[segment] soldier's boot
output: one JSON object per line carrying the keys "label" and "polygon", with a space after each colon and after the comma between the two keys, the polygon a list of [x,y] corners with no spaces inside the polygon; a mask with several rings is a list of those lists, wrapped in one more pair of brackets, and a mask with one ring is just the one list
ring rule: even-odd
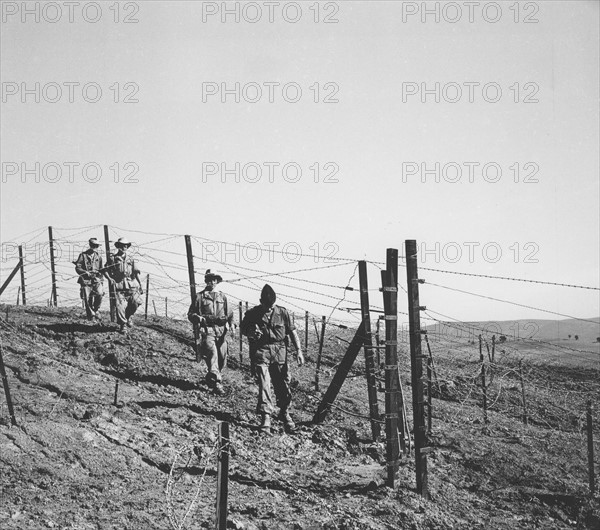
{"label": "soldier's boot", "polygon": [[271,434],[271,415],[266,413],[262,413],[261,415],[261,419],[260,432],[264,434]]}
{"label": "soldier's boot", "polygon": [[290,432],[295,430],[296,426],[288,411],[284,409],[280,411],[279,417],[280,421],[282,421],[284,425],[286,432]]}

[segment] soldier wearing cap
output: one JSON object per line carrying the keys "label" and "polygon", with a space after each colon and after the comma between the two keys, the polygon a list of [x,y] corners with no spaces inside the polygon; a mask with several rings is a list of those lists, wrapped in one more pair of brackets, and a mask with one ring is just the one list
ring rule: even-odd
{"label": "soldier wearing cap", "polygon": [[205,360],[208,370],[206,377],[207,384],[218,395],[223,395],[222,378],[222,372],[226,366],[227,361],[228,347],[226,336],[232,327],[233,317],[233,311],[229,306],[227,298],[217,286],[224,278],[217,272],[208,268],[205,274],[205,288],[196,297],[190,306],[188,312],[188,319],[194,324],[199,324],[201,331],[200,354]]}
{"label": "soldier wearing cap", "polygon": [[109,281],[114,288],[115,292],[116,312],[117,322],[121,333],[126,333],[126,327],[133,327],[133,322],[132,318],[142,301],[140,296],[143,292],[142,286],[140,280],[140,272],[134,259],[129,256],[126,252],[132,244],[125,238],[121,237],[114,244],[118,251],[110,256],[107,265],[107,270]]}
{"label": "soldier wearing cap", "polygon": [[96,238],[91,238],[89,241],[89,248],[80,253],[75,263],[76,271],[78,275],[78,282],[81,287],[81,297],[84,301],[87,317],[90,320],[96,319],[101,320],[98,314],[104,293],[103,288],[104,275],[102,258],[98,252],[100,244]]}
{"label": "soldier wearing cap", "polygon": [[271,381],[274,387],[276,402],[280,410],[278,418],[283,422],[285,430],[289,432],[295,430],[295,425],[288,411],[292,397],[289,384],[290,380],[287,359],[287,344],[290,337],[297,352],[297,360],[299,367],[305,362],[299,338],[289,314],[285,308],[275,304],[277,294],[267,283],[261,292],[260,305],[254,307],[246,312],[240,326],[240,331],[249,338],[251,362],[259,388],[257,410],[261,417],[261,424],[260,428],[263,433],[269,434],[271,427],[271,416],[274,409],[274,402],[271,390]]}

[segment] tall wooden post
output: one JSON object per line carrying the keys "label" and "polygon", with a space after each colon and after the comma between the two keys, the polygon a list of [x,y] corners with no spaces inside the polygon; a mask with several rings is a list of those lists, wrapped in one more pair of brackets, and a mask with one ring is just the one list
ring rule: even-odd
{"label": "tall wooden post", "polygon": [[360,297],[361,305],[362,321],[364,325],[364,346],[365,364],[368,393],[370,412],[371,426],[373,441],[376,441],[381,434],[380,429],[378,404],[374,358],[369,304],[368,283],[367,270],[366,261],[358,261]]}
{"label": "tall wooden post", "polygon": [[305,325],[304,346],[304,350],[306,356],[308,352],[308,344],[309,316],[309,312],[305,310]]}
{"label": "tall wooden post", "polygon": [[481,368],[481,382],[483,398],[483,411],[484,423],[486,426],[489,422],[487,410],[487,386],[486,379],[485,360],[483,355],[482,346],[482,336],[480,333],[479,338],[479,345]]}
{"label": "tall wooden post", "polygon": [[243,336],[241,330],[241,323],[243,318],[243,314],[242,301],[240,301],[238,311],[239,309],[239,326],[238,330],[239,338],[239,356],[240,364],[242,364],[243,356]]}
{"label": "tall wooden post", "polygon": [[[116,298],[114,286],[109,282],[108,288],[109,290],[109,296],[110,318],[111,322],[115,322],[116,316]],[[105,258],[106,266],[109,266],[110,256],[111,258],[110,246],[109,229],[108,225],[104,225]]]}
{"label": "tall wooden post", "polygon": [[426,447],[427,443],[424,411],[425,407],[423,381],[423,370],[422,361],[425,356],[422,355],[421,342],[420,311],[424,309],[419,303],[419,284],[417,264],[417,246],[415,240],[405,240],[405,246],[409,323],[412,388],[414,437],[417,493],[429,499],[428,484],[428,475]]}
{"label": "tall wooden post", "polygon": [[19,254],[20,270],[21,288],[21,292],[22,304],[26,306],[26,290],[25,281],[24,266],[24,262],[22,246],[20,244],[18,248]]}
{"label": "tall wooden post", "polygon": [[[197,295],[196,290],[195,276],[191,237],[188,235],[184,235],[185,240],[187,259],[188,270],[190,290],[191,302],[194,303]],[[199,338],[199,327],[197,323],[193,323],[194,345],[196,361],[200,363]]]}
{"label": "tall wooden post", "polygon": [[589,483],[590,493],[590,497],[594,498],[596,489],[595,480],[594,455],[593,425],[593,405],[591,400],[588,400],[586,413],[587,425],[587,437],[588,459]]}
{"label": "tall wooden post", "polygon": [[315,391],[318,392],[319,390],[319,376],[322,353],[324,341],[324,337],[326,325],[326,316],[322,316],[321,331],[319,338],[319,347],[317,359],[316,363],[315,380]]}
{"label": "tall wooden post", "polygon": [[53,231],[51,226],[48,227],[49,243],[50,255],[51,277],[52,286],[51,297],[52,303],[54,307],[57,307],[57,295],[56,276],[55,263],[54,246]]}
{"label": "tall wooden post", "polygon": [[227,526],[228,504],[228,478],[230,445],[229,428],[229,423],[225,422],[219,423],[218,446],[218,459],[217,482],[216,517],[216,530],[226,530]]}
{"label": "tall wooden post", "polygon": [[0,373],[2,380],[8,409],[11,419],[12,425],[16,426],[17,424],[12,401],[9,388],[8,379],[6,373],[3,359],[2,346],[0,343]]}
{"label": "tall wooden post", "polygon": [[148,311],[149,289],[149,274],[147,274],[146,282],[145,299],[145,306],[144,317],[147,321]]}
{"label": "tall wooden post", "polygon": [[523,423],[528,426],[528,415],[526,402],[525,385],[523,375],[522,365],[522,361],[520,359],[519,364],[519,372],[521,387],[522,400],[523,412]]}
{"label": "tall wooden post", "polygon": [[385,321],[385,403],[386,435],[387,483],[389,487],[394,487],[396,473],[399,466],[399,453],[398,430],[399,426],[398,403],[399,384],[397,349],[398,342],[397,337],[397,287],[398,251],[394,249],[387,249],[387,270],[382,272]]}

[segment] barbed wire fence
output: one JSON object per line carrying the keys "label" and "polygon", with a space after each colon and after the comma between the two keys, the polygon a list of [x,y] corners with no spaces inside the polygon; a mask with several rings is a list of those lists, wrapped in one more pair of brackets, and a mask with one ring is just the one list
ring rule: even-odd
{"label": "barbed wire fence", "polygon": [[[485,401],[485,424],[492,422],[486,412],[497,413],[549,429],[576,433],[583,438],[585,431],[585,403],[597,397],[598,385],[590,381],[590,371],[600,372],[600,355],[597,349],[572,347],[559,341],[543,340],[532,334],[474,322],[467,323],[429,307],[421,315],[429,340],[430,356],[436,367],[429,391],[433,398],[459,402],[457,416],[468,406],[480,406]],[[276,286],[278,297],[291,311],[301,332],[312,334],[312,322],[322,319],[318,309],[327,315],[325,343],[341,346],[346,339],[339,336],[340,330],[357,328],[362,319],[356,313],[359,304],[357,286],[353,284],[357,259],[335,257],[324,259],[300,252],[268,249],[270,264],[285,262],[276,272],[248,266],[259,262],[255,254],[266,251],[253,244],[232,243],[192,236],[195,246],[194,260],[196,280],[203,278],[204,269],[218,266],[226,277],[223,290],[233,302],[247,305],[250,299],[257,301],[264,281]],[[185,249],[182,234],[161,234],[109,227],[110,243],[125,235],[135,242],[131,253],[144,275],[149,275],[149,315],[185,320],[190,301]],[[27,305],[52,305],[50,246],[44,227],[19,237],[16,242],[4,244],[0,272],[4,278],[14,269],[19,245],[24,250],[22,262]],[[54,228],[54,273],[59,306],[76,307],[82,302],[73,263],[80,252],[87,248],[87,239],[101,235],[103,224],[76,228]],[[440,282],[426,281],[423,288],[443,289],[504,304],[508,304],[588,324],[600,326],[597,320],[586,319],[454,287]],[[490,280],[530,283],[570,289],[600,290],[591,286],[419,267],[436,275],[457,275]],[[553,363],[563,363],[566,359],[575,363],[568,373],[575,378],[570,389],[557,389],[552,383],[557,374],[552,368]],[[340,395],[353,404],[352,409],[336,405],[337,412],[369,419],[369,410],[353,397]],[[399,330],[398,343],[403,352],[399,362],[400,374],[410,373],[407,366],[409,337],[406,329]],[[14,280],[2,294],[3,299],[19,303],[24,300],[18,280]],[[320,281],[323,270],[333,270],[339,275],[349,278],[347,282],[328,283]],[[323,361],[330,371],[335,370],[338,359],[326,355]],[[376,377],[383,381],[383,363],[379,359]],[[352,368],[354,377],[366,376],[364,369]],[[381,270],[383,262],[369,261],[370,266]],[[383,307],[372,305],[371,311],[383,314]],[[485,348],[483,361],[478,346],[479,339]],[[600,424],[597,408],[593,416],[596,427]],[[303,320],[310,324],[303,329]]]}

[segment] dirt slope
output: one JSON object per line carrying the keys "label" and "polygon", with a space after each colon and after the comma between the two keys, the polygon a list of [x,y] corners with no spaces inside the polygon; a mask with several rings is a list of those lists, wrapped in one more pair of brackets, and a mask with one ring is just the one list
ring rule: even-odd
{"label": "dirt slope", "polygon": [[[307,366],[293,369],[294,413],[300,428],[289,436],[276,421],[273,436],[264,438],[257,433],[256,389],[248,369],[247,349],[240,367],[236,341],[232,346],[231,364],[225,379],[226,396],[216,397],[203,385],[204,366],[194,361],[188,324],[164,319],[141,320],[127,337],[117,334],[113,325],[97,327],[82,320],[80,309],[10,308],[7,322],[2,308],[1,334],[4,357],[19,426],[11,426],[5,400],[0,401],[0,467],[1,473],[0,526],[4,529],[153,529],[214,527],[216,471],[216,436],[218,420],[230,421],[232,437],[229,508],[229,527],[242,529],[329,528],[355,529],[546,528],[600,528],[598,505],[585,500],[587,493],[586,447],[580,427],[562,428],[562,421],[570,422],[567,412],[552,423],[536,405],[550,397],[532,396],[532,415],[544,419],[525,428],[514,416],[509,392],[490,413],[491,425],[484,430],[479,405],[461,395],[461,375],[466,370],[453,356],[438,359],[440,374],[453,385],[439,386],[434,403],[434,428],[431,440],[436,448],[429,460],[431,502],[415,494],[413,456],[403,456],[395,490],[385,487],[385,443],[371,441],[365,385],[360,362],[342,389],[337,405],[323,425],[310,424],[319,396],[314,390],[314,345],[310,346]],[[578,389],[585,388],[567,408],[575,414],[587,397],[600,397],[598,371],[577,371]],[[344,350],[344,342],[332,337],[343,331],[337,330],[327,340],[320,390],[324,391]],[[569,387],[574,374],[558,375],[552,385]],[[403,371],[405,395],[411,394]]]}

